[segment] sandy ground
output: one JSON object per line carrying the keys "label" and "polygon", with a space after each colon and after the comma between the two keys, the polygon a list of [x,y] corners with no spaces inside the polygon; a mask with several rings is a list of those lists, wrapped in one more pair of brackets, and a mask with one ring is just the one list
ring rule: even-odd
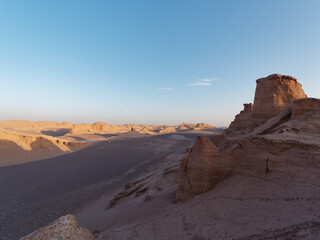
{"label": "sandy ground", "polygon": [[111,143],[105,142],[99,142],[79,151],[44,160],[17,165],[0,167],[0,235],[2,240],[17,239],[31,232],[37,228],[46,225],[56,218],[69,213],[74,213],[98,198],[104,199],[106,193],[122,187],[131,180],[136,178],[153,165],[171,156],[185,153],[185,149],[193,143],[195,134],[166,134],[157,136],[137,138],[133,136],[115,139]]}
{"label": "sandy ground", "polygon": [[[80,224],[93,232],[100,232],[97,239],[101,240],[122,239],[207,239],[267,240],[302,239],[316,240],[320,239],[320,186],[319,181],[320,173],[319,169],[320,164],[316,164],[314,159],[297,157],[299,162],[292,163],[290,159],[284,159],[279,155],[279,159],[287,168],[273,166],[271,173],[264,173],[263,165],[260,172],[248,171],[244,169],[236,173],[231,177],[221,182],[209,192],[195,197],[185,202],[177,203],[173,201],[177,188],[177,178],[178,170],[179,157],[174,157],[170,160],[159,163],[150,168],[150,172],[140,174],[138,181],[134,181],[132,187],[126,189],[122,186],[105,196],[105,198],[94,202],[77,212],[76,216]],[[116,205],[110,207],[109,203],[117,193],[128,192],[125,197],[119,200]],[[290,150],[286,157],[292,158],[289,152],[296,153]],[[142,183],[142,187],[136,188]],[[147,190],[142,190],[147,186]]]}

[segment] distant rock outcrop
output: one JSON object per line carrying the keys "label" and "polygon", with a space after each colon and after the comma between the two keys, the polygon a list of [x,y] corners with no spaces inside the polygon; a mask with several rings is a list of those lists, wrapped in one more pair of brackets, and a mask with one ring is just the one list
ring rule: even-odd
{"label": "distant rock outcrop", "polygon": [[183,123],[178,126],[178,130],[187,130],[192,129],[196,127],[196,124],[187,123]]}
{"label": "distant rock outcrop", "polygon": [[159,133],[162,134],[171,133],[175,133],[176,131],[176,129],[174,127],[170,126],[164,126],[163,128],[159,130]]}
{"label": "distant rock outcrop", "polygon": [[41,228],[30,234],[20,239],[21,240],[77,240],[95,240],[95,238],[88,229],[80,227],[77,222],[73,215],[66,215],[56,220],[52,223],[45,227]]}
{"label": "distant rock outcrop", "polygon": [[216,147],[214,145],[207,137],[203,136],[198,136],[194,145],[189,151],[188,156],[181,161],[180,166],[178,188],[176,199],[178,201],[185,200],[199,194],[204,193],[208,191],[216,184],[227,177],[230,173],[232,169],[232,162],[230,156],[227,154],[220,154]]}
{"label": "distant rock outcrop", "polygon": [[93,124],[73,124],[72,128],[70,129],[70,133],[73,134],[82,134],[95,133],[99,133],[108,132],[110,129],[110,125],[104,122],[97,122]]}
{"label": "distant rock outcrop", "polygon": [[214,127],[208,124],[204,123],[197,123],[195,128],[202,129],[213,129]]}
{"label": "distant rock outcrop", "polygon": [[68,122],[64,122],[44,121],[39,121],[35,122],[24,120],[6,120],[4,121],[0,121],[0,127],[4,128],[5,129],[26,130],[38,130],[50,128],[71,128],[72,124],[73,123]]}
{"label": "distant rock outcrop", "polygon": [[29,151],[36,149],[44,149],[53,150],[56,148],[60,149],[62,151],[70,151],[70,147],[81,146],[87,144],[84,142],[74,142],[62,140],[58,138],[42,135],[33,135],[23,134],[16,132],[9,132],[5,131],[1,132],[0,130],[0,145],[4,145],[13,144],[13,143],[19,146],[23,149]]}

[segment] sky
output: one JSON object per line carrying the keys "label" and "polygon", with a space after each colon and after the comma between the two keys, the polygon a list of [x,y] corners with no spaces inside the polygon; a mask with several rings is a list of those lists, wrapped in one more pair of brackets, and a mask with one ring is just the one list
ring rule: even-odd
{"label": "sky", "polygon": [[33,0],[0,0],[0,120],[10,119],[68,121],[75,123],[90,123],[102,121],[112,124],[136,123],[141,124],[168,124],[173,125],[185,122],[204,122],[217,126],[228,126],[235,116],[243,107],[243,103],[253,102],[256,79],[275,73],[291,75],[297,78],[308,96],[320,98],[320,0],[267,0],[263,1],[251,0],[174,0],[128,0],[88,1],[74,0],[37,1]]}

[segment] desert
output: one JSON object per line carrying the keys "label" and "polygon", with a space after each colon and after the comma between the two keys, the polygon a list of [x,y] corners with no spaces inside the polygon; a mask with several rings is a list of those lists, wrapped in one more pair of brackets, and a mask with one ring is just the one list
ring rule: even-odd
{"label": "desert", "polygon": [[[132,180],[158,162],[174,159],[184,154],[186,148],[190,146],[194,137],[200,132],[206,135],[220,133],[223,129],[194,128],[188,128],[180,131],[177,126],[143,126],[131,124],[118,126],[101,123],[76,125],[61,123],[43,123],[24,121],[5,121],[0,123],[2,130],[0,135],[1,161],[0,173],[1,205],[0,221],[2,226],[0,236],[4,239],[17,239],[37,228],[48,224],[56,218],[76,210],[101,197],[106,198],[108,192],[119,186],[123,186],[127,181]],[[169,129],[171,133],[164,133]]]}
{"label": "desert", "polygon": [[248,240],[320,240],[320,44],[320,0],[282,0],[176,1],[166,0],[78,1],[2,0],[0,4],[0,225],[0,240]]}
{"label": "desert", "polygon": [[[307,97],[295,78],[277,74],[257,80],[257,88],[253,103],[244,104],[244,108],[227,129],[219,129],[204,123],[192,124],[185,123],[175,126],[137,125],[110,125],[106,123],[80,124],[49,122],[8,121],[0,122],[2,128],[1,137],[2,158],[0,172],[2,239],[9,239],[115,239],[209,239],[213,238],[220,239],[315,239],[319,238],[320,200],[318,180],[320,157],[319,149],[320,99]],[[262,95],[259,89],[261,84],[267,84]],[[293,82],[294,90],[288,90]]]}

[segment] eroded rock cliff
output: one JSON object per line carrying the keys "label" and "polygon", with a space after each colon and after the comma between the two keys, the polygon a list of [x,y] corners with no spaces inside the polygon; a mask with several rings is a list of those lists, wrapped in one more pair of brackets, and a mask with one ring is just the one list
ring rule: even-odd
{"label": "eroded rock cliff", "polygon": [[313,111],[318,110],[320,109],[320,99],[312,98],[301,98],[303,99],[298,99],[293,102],[293,110],[292,117],[295,118],[300,115]]}
{"label": "eroded rock cliff", "polygon": [[208,138],[204,136],[198,136],[193,147],[189,151],[188,156],[181,161],[180,166],[178,188],[176,199],[178,201],[185,200],[194,196],[208,191],[216,184],[220,181],[224,179],[231,173],[232,168],[232,164],[231,157],[227,153],[221,154],[219,152],[212,142]]}
{"label": "eroded rock cliff", "polygon": [[[277,74],[273,74],[265,78],[258,79],[255,93],[254,104],[244,104],[244,110],[238,114],[225,132],[221,135],[211,136],[210,140],[215,144],[208,143],[207,137],[198,137],[193,147],[186,158],[181,161],[179,173],[179,184],[177,194],[177,200],[183,200],[208,191],[216,184],[225,179],[233,168],[234,172],[239,172],[263,174],[269,171],[269,163],[275,161],[270,159],[277,159],[278,170],[284,171],[281,168],[288,164],[287,160],[280,161],[290,155],[290,163],[300,164],[300,158],[294,158],[295,154],[300,157],[304,155],[313,156],[314,152],[305,153],[309,148],[318,153],[320,144],[319,140],[320,136],[320,99],[307,98],[300,84],[294,77]],[[312,160],[312,165],[316,162]]]}
{"label": "eroded rock cliff", "polygon": [[304,92],[300,83],[298,83],[296,78],[289,76],[277,74],[273,74],[265,78],[261,78],[255,81],[257,83],[254,100],[253,111],[252,116],[250,122],[250,127],[253,128],[262,124],[271,118],[279,114],[292,105],[294,100],[302,98],[306,98],[307,96]]}

